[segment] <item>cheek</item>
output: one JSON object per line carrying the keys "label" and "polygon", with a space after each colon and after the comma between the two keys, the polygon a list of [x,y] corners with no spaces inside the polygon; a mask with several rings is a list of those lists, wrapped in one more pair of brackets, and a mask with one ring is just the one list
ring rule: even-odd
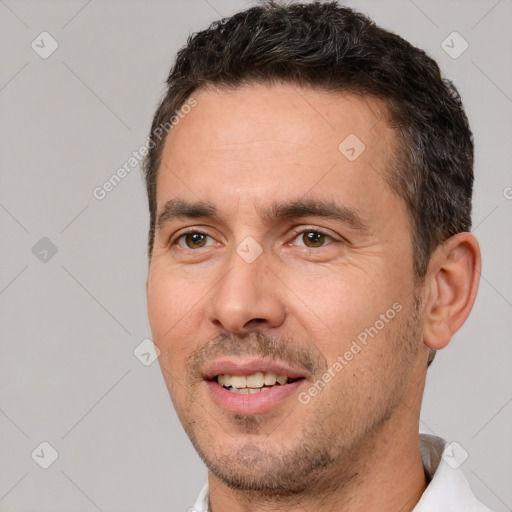
{"label": "cheek", "polygon": [[183,367],[183,361],[193,348],[193,343],[190,338],[192,333],[196,331],[199,324],[196,316],[200,313],[202,292],[185,280],[178,279],[168,271],[163,271],[156,269],[151,269],[148,277],[147,302],[149,321],[154,343],[161,350],[161,360],[168,365]]}
{"label": "cheek", "polygon": [[342,270],[338,269],[323,275],[317,275],[313,280],[297,276],[294,286],[294,291],[299,300],[291,300],[295,307],[289,312],[298,318],[305,330],[329,362],[344,354],[354,340],[372,326],[379,320],[381,315],[391,308],[398,296],[398,291],[388,282],[355,268]]}

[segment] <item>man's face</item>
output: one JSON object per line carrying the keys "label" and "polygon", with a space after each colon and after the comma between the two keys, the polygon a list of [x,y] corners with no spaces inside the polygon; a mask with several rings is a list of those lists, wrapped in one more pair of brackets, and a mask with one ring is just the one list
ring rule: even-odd
{"label": "man's face", "polygon": [[[381,103],[373,100],[282,85],[269,87],[255,85],[228,91],[201,90],[193,94],[198,105],[170,132],[164,149],[157,187],[157,227],[147,286],[149,315],[154,341],[161,351],[159,360],[174,406],[190,439],[214,475],[230,487],[268,492],[300,491],[309,486],[318,472],[350,465],[390,423],[408,429],[418,421],[403,402],[422,393],[410,384],[421,344],[421,324],[415,301],[410,223],[405,204],[384,182],[396,137],[380,116]],[[176,206],[201,202],[210,206],[204,211],[176,216]],[[338,217],[326,216],[316,205],[339,206]],[[288,377],[287,384],[276,382],[276,377]]]}

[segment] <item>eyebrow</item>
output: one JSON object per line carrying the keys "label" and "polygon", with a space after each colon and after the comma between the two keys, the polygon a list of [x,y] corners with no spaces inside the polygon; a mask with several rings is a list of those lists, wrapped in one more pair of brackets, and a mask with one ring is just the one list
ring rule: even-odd
{"label": "eyebrow", "polygon": [[[330,219],[347,224],[354,229],[363,233],[367,233],[371,230],[368,224],[355,209],[338,203],[334,201],[305,199],[302,198],[282,203],[273,202],[263,210],[258,208],[258,212],[266,222],[275,222],[281,220],[310,217]],[[209,202],[205,201],[188,202],[178,198],[167,201],[158,216],[157,225],[159,229],[165,224],[172,220],[185,218],[194,219],[207,219],[222,222],[222,218],[215,206]]]}

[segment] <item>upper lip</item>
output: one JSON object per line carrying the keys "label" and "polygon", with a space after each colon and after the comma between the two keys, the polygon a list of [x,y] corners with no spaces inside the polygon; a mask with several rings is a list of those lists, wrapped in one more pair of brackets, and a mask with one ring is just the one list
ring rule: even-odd
{"label": "upper lip", "polygon": [[228,358],[224,358],[215,360],[206,365],[203,374],[203,378],[207,380],[213,380],[216,376],[226,374],[240,376],[248,376],[260,372],[265,373],[272,372],[279,376],[285,376],[290,379],[305,378],[306,376],[304,372],[293,368],[285,363],[271,360],[251,358],[252,359]]}

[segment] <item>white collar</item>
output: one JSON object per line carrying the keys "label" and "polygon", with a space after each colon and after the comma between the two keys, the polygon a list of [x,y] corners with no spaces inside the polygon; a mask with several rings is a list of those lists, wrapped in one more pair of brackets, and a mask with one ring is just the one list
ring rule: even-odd
{"label": "white collar", "polygon": [[478,501],[474,495],[464,474],[460,468],[462,461],[456,462],[457,456],[454,452],[452,444],[446,444],[444,440],[435,436],[420,433],[420,444],[422,459],[426,475],[430,482],[416,506],[412,512],[436,512],[441,510],[445,512],[491,512],[488,508]]}

